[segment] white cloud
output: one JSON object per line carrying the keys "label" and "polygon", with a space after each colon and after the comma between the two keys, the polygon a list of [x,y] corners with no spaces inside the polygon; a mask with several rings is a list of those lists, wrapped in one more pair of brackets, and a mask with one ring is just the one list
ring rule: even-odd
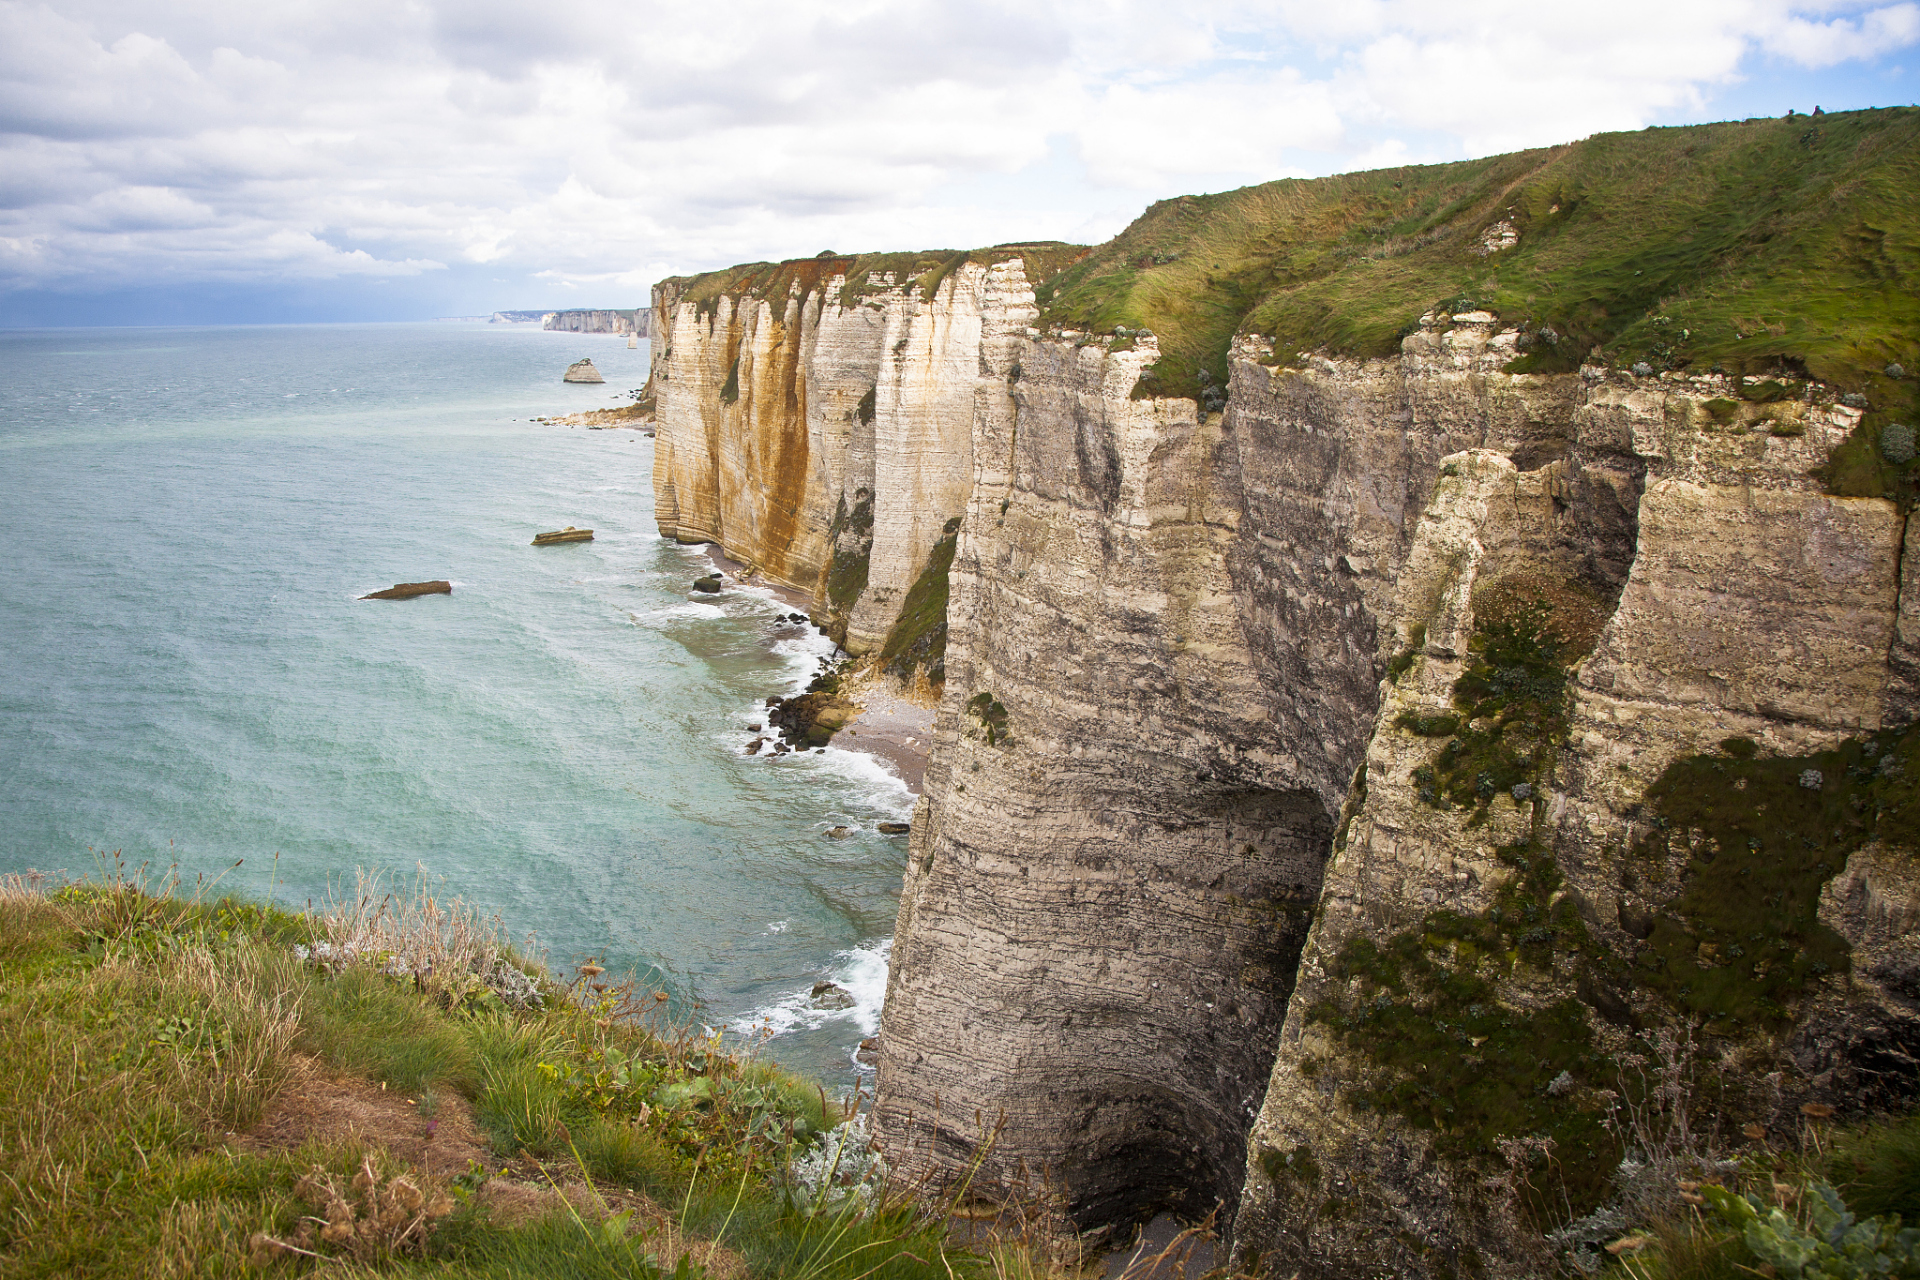
{"label": "white cloud", "polygon": [[1488,153],[1710,110],[1712,96],[1770,59],[1812,69],[1873,60],[1920,42],[1920,6],[1762,0],[1617,0],[1603,10],[1522,0],[1205,0],[1176,7],[1149,0],[1063,0],[1049,7],[954,0],[712,0],[700,4],[579,0],[542,8],[516,0],[338,0],[312,7],[219,0],[0,0],[0,286],[416,275],[452,263],[630,293],[667,271],[834,248],[958,246],[1034,236],[1108,235],[1148,198],[1287,175]]}
{"label": "white cloud", "polygon": [[1855,19],[1840,17],[1822,22],[1795,15],[1783,18],[1765,35],[1768,50],[1807,67],[1826,67],[1857,59],[1866,59],[1913,43],[1920,38],[1920,5],[1904,3],[1871,10]]}

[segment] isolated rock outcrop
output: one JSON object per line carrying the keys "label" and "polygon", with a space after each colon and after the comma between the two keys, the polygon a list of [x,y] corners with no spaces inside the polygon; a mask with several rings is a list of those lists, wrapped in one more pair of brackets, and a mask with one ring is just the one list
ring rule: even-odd
{"label": "isolated rock outcrop", "polygon": [[430,594],[451,594],[452,589],[450,581],[445,580],[429,581],[397,584],[390,588],[370,593],[360,598],[385,600],[392,599],[407,599]]}
{"label": "isolated rock outcrop", "polygon": [[605,379],[593,364],[590,358],[584,358],[569,365],[562,380],[569,383],[578,383],[595,384],[604,383]]}

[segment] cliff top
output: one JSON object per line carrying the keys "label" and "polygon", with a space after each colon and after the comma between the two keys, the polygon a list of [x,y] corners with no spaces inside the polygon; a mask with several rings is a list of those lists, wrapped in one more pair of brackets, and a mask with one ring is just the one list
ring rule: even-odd
{"label": "cliff top", "polygon": [[1165,200],[1039,289],[1045,323],[1102,332],[1126,325],[1153,330],[1164,352],[1142,392],[1195,395],[1200,369],[1224,383],[1230,338],[1238,331],[1272,337],[1279,362],[1317,348],[1364,357],[1391,354],[1424,313],[1487,310],[1536,337],[1513,372],[1570,371],[1598,350],[1603,361],[1665,369],[1720,366],[1734,373],[1805,372],[1888,404],[1911,402],[1912,391],[1884,372],[1891,362],[1920,373],[1920,204],[1912,197],[1920,175],[1920,109],[1887,109],[1594,135],[1580,142],[1457,163],[1395,168]]}
{"label": "cliff top", "polygon": [[[296,913],[244,898],[193,899],[115,866],[107,878],[63,884],[0,876],[0,1007],[10,1020],[0,1043],[0,1138],[10,1158],[0,1189],[11,1266],[35,1275],[150,1276],[157,1257],[191,1258],[202,1272],[233,1274],[304,1256],[341,1261],[363,1276],[592,1273],[665,1280],[683,1250],[696,1277],[743,1280],[752,1260],[815,1256],[819,1280],[851,1280],[879,1268],[904,1280],[943,1280],[978,1263],[944,1243],[945,1221],[897,1211],[857,1216],[866,1194],[841,1187],[873,1168],[845,1114],[820,1088],[673,1022],[664,995],[588,963],[564,980],[508,945],[501,925],[422,882],[410,893],[366,880],[327,908]],[[810,1192],[822,1197],[819,1216],[792,1211]],[[820,1232],[834,1232],[835,1256],[823,1255]]]}
{"label": "cliff top", "polygon": [[916,285],[929,300],[951,272],[968,263],[995,263],[1019,256],[1032,283],[1043,284],[1089,251],[1085,246],[1047,241],[1011,243],[970,250],[932,250],[842,255],[828,250],[811,258],[744,264],[713,272],[670,278],[661,284],[679,289],[680,298],[708,310],[721,296],[762,298],[785,295],[796,288],[803,294],[819,290],[838,277],[845,277],[838,296],[843,307],[865,294],[883,289]]}

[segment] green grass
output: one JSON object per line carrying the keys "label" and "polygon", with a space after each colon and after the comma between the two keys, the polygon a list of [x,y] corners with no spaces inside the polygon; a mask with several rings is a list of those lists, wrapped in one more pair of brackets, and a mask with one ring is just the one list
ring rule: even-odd
{"label": "green grass", "polygon": [[1908,1225],[1920,1224],[1920,1115],[1913,1115],[1891,1122],[1866,1126],[1841,1134],[1825,1162],[1824,1175],[1839,1190],[1857,1214],[1884,1217],[1897,1215]]}
{"label": "green grass", "polygon": [[945,678],[944,660],[947,638],[947,607],[950,591],[949,576],[962,517],[954,517],[945,524],[941,537],[929,551],[927,563],[906,596],[899,615],[880,649],[879,665],[889,673],[908,680],[920,669],[931,683],[940,684]]}
{"label": "green grass", "polygon": [[[1198,396],[1201,370],[1224,383],[1228,346],[1236,331],[1268,336],[1282,362],[1319,347],[1357,356],[1389,356],[1425,312],[1485,308],[1523,329],[1527,349],[1515,371],[1574,369],[1594,347],[1611,363],[1761,373],[1786,368],[1862,392],[1888,411],[1911,411],[1915,380],[1895,381],[1882,372],[1890,360],[1920,370],[1920,205],[1920,110],[1892,109],[1646,130],[1478,160],[1273,183],[1225,193],[1165,200],[1043,287],[1043,322],[1112,334],[1116,327],[1154,331],[1163,351],[1147,389]],[[1504,219],[1520,232],[1517,247],[1490,255],[1475,252],[1486,228]]]}
{"label": "green grass", "polygon": [[[619,986],[569,995],[538,971],[543,1007],[518,1012],[459,979],[433,983],[382,974],[386,949],[328,969],[299,961],[290,946],[338,936],[341,922],[238,901],[189,902],[116,876],[47,893],[9,879],[0,888],[0,1277],[250,1276],[254,1233],[290,1240],[310,1206],[296,1186],[316,1169],[345,1185],[369,1155],[384,1180],[406,1172],[386,1151],[352,1142],[267,1153],[232,1144],[299,1075],[298,1057],[315,1055],[331,1071],[417,1096],[424,1115],[464,1096],[492,1143],[492,1159],[533,1159],[554,1182],[597,1181],[603,1195],[646,1194],[672,1215],[671,1244],[716,1240],[755,1276],[969,1280],[984,1264],[944,1249],[939,1216],[899,1203],[869,1217],[809,1217],[790,1206],[775,1176],[791,1151],[838,1120],[817,1086],[726,1052],[715,1039],[650,1026],[622,1012],[657,1001]],[[429,1197],[465,1197],[419,1247],[355,1255],[328,1273],[358,1275],[655,1277],[677,1269],[662,1228],[561,1208],[521,1227],[496,1223],[466,1184],[435,1183],[414,1172]],[[401,913],[400,928],[416,930],[415,954],[437,944],[417,932],[435,922],[442,936],[474,941],[471,919]],[[285,1258],[270,1269],[298,1275],[305,1264]]]}
{"label": "green grass", "polygon": [[[843,280],[832,300],[844,308],[883,290],[914,287],[925,300],[932,300],[941,284],[956,270],[967,263],[992,264],[1019,257],[1031,282],[1044,282],[1087,251],[1083,246],[1054,242],[1008,244],[973,250],[933,250],[846,255],[824,254],[811,258],[742,264],[724,270],[665,280],[660,283],[678,292],[679,301],[694,303],[702,315],[711,313],[721,298],[785,299],[796,294],[802,298],[823,290],[835,279]],[[876,283],[874,276],[890,275],[891,284]],[[863,410],[870,421],[872,406],[863,401]]]}

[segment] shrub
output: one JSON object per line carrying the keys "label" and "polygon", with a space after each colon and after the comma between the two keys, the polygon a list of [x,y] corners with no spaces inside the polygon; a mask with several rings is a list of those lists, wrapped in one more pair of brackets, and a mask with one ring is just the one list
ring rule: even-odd
{"label": "shrub", "polygon": [[1880,437],[1881,454],[1889,461],[1897,465],[1903,465],[1913,460],[1916,452],[1914,430],[1909,424],[1894,423],[1884,428]]}
{"label": "shrub", "polygon": [[1853,1280],[1873,1276],[1912,1276],[1920,1273],[1920,1229],[1900,1229],[1898,1218],[1858,1220],[1830,1185],[1814,1181],[1803,1197],[1806,1221],[1801,1224],[1780,1208],[1708,1183],[1700,1192],[1728,1223],[1738,1228],[1747,1247],[1778,1275],[1793,1280]]}

